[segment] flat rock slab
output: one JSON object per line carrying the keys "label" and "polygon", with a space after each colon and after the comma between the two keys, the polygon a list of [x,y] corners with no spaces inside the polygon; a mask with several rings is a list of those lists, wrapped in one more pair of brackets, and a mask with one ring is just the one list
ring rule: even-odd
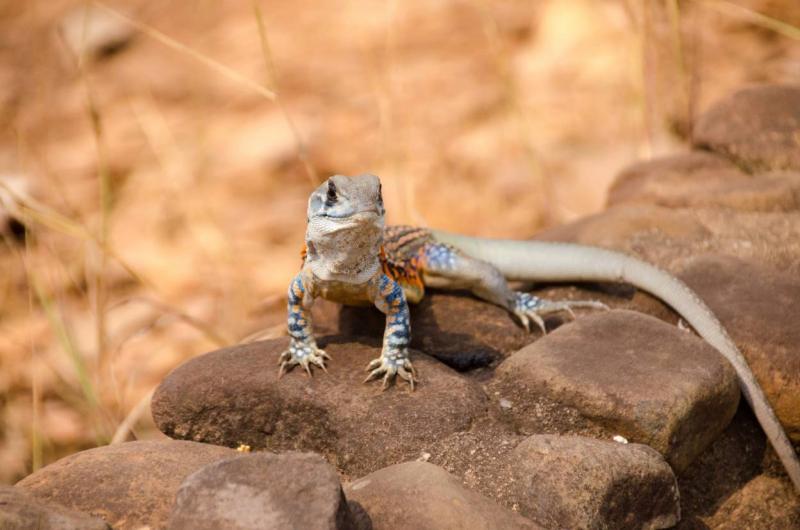
{"label": "flat rock slab", "polygon": [[743,89],[716,103],[698,119],[693,135],[696,146],[709,149],[729,158],[749,171],[776,169],[789,169],[800,170],[800,86],[765,85]]}
{"label": "flat rock slab", "polygon": [[611,442],[576,436],[534,435],[520,443],[512,453],[520,509],[520,513],[535,520],[547,528],[584,528],[645,529],[670,528],[680,520],[679,493],[675,477],[670,467],[656,450],[644,445]]}
{"label": "flat rock slab", "polygon": [[728,161],[709,153],[698,151],[680,155],[676,155],[635,163],[620,173],[609,191],[607,205],[614,206],[621,204],[640,203],[676,208],[694,207],[729,208],[742,211],[792,211],[800,209],[800,173],[787,171],[762,173],[755,175],[745,173]]}
{"label": "flat rock slab", "polygon": [[205,465],[238,454],[231,449],[192,442],[172,441],[137,441],[101,447],[73,454],[43,468],[17,483],[17,487],[46,502],[54,502],[76,510],[100,517],[112,525],[115,530],[136,529],[143,527],[162,528],[166,525],[178,488],[185,477]]}
{"label": "flat rock slab", "polygon": [[795,274],[789,274],[751,262],[725,256],[714,255],[698,257],[680,274],[681,278],[698,293],[720,320],[742,352],[790,437],[796,441],[800,441],[800,342],[800,328],[798,306],[800,299],[800,280]]}
{"label": "flat rock slab", "polygon": [[22,489],[9,486],[0,486],[0,527],[4,530],[28,530],[32,529],[45,530],[111,530],[110,526],[103,520],[75,510],[71,510],[52,502],[45,502],[26,493]]}
{"label": "flat rock slab", "polygon": [[533,522],[464,487],[460,481],[438,466],[423,462],[407,462],[378,470],[345,486],[345,493],[361,528],[370,528],[374,530],[399,530],[404,529],[431,530],[451,530],[534,529],[541,528]]}
{"label": "flat rock slab", "polygon": [[529,410],[530,396],[542,395],[575,409],[608,431],[622,435],[630,441],[649,445],[659,451],[678,470],[682,470],[723,430],[735,413],[739,398],[739,391],[734,371],[716,350],[694,335],[649,316],[630,311],[615,310],[584,317],[562,327],[507,359],[497,369],[497,379],[491,386],[513,405],[504,411],[508,419],[523,432],[536,433],[536,410]]}
{"label": "flat rock slab", "polygon": [[363,385],[364,367],[381,352],[379,348],[355,342],[335,342],[336,338],[319,341],[332,357],[327,374],[318,370],[312,379],[296,368],[278,380],[278,356],[287,348],[288,340],[279,339],[222,349],[193,359],[173,370],[157,389],[152,402],[153,416],[159,428],[168,436],[235,447],[244,442],[254,449],[298,449],[322,452],[342,471],[356,476],[417,456],[426,445],[452,433],[468,429],[474,419],[485,413],[487,399],[477,384],[426,356],[412,352],[412,360],[419,374],[419,384],[414,393],[402,382],[381,393],[379,381]]}
{"label": "flat rock slab", "polygon": [[169,524],[170,530],[249,530],[301,528],[325,530],[341,530],[353,528],[349,509],[336,471],[319,455],[311,453],[292,453],[280,454],[259,453],[239,456],[207,465],[186,478],[178,491]]}

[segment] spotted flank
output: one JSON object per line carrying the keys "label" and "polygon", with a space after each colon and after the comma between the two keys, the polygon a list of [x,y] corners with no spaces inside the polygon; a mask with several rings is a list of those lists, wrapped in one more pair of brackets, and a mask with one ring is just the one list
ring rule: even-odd
{"label": "spotted flank", "polygon": [[413,260],[419,255],[421,249],[425,244],[434,241],[429,230],[422,228],[401,225],[385,227],[383,231],[383,246],[386,259],[390,262],[398,264]]}
{"label": "spotted flank", "polygon": [[431,243],[426,245],[423,250],[423,258],[426,266],[438,270],[453,270],[456,268],[458,255],[456,250],[451,246],[441,243]]}

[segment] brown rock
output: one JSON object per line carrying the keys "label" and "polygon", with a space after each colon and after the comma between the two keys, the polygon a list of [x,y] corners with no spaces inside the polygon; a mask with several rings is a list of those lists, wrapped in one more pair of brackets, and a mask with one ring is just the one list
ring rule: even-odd
{"label": "brown rock", "polygon": [[696,217],[693,212],[646,205],[629,205],[610,209],[601,213],[585,217],[577,221],[549,229],[538,233],[535,240],[571,242],[625,250],[629,246],[631,241],[642,234],[657,232],[668,238],[681,240],[706,238],[712,234]]}
{"label": "brown rock", "polygon": [[644,443],[658,450],[678,470],[684,469],[726,426],[736,411],[739,393],[734,371],[716,350],[694,335],[640,313],[615,310],[584,317],[550,334],[507,359],[497,369],[498,378],[491,386],[514,405],[505,411],[507,418],[525,432],[536,433],[536,411],[529,408],[532,395],[543,394],[552,400],[574,408],[610,432],[621,435],[633,442]]}
{"label": "brown rock", "polygon": [[741,528],[756,530],[791,529],[800,528],[800,500],[789,482],[765,475],[759,475],[727,498],[722,503],[711,516],[702,517],[700,520],[708,526],[717,530],[737,530]]}
{"label": "brown rock", "polygon": [[540,528],[535,523],[497,505],[490,500],[466,488],[454,477],[438,466],[423,462],[407,462],[378,470],[345,486],[345,493],[362,526],[370,525],[375,530],[415,529],[422,530],[450,530],[531,529]]}
{"label": "brown rock", "polygon": [[516,464],[512,469],[518,489],[520,512],[549,528],[628,528],[645,529],[668,528],[674,526],[680,519],[679,493],[675,477],[670,468],[658,452],[644,445],[618,443],[575,436],[536,435],[530,437],[518,445],[512,456]]}
{"label": "brown rock", "polygon": [[352,528],[349,511],[337,473],[321,456],[309,453],[268,454],[259,453],[239,456],[207,465],[186,478],[178,491],[169,524],[170,530],[249,530],[295,528],[344,530]]}
{"label": "brown rock", "polygon": [[0,527],[4,530],[27,530],[31,529],[48,530],[110,530],[110,526],[102,520],[77,511],[71,510],[52,502],[45,502],[25,493],[19,488],[8,486],[0,486]]}
{"label": "brown rock", "polygon": [[698,255],[712,253],[725,254],[759,262],[800,275],[800,212],[775,213],[771,212],[742,212],[724,209],[671,209],[642,205],[622,205],[569,224],[547,230],[537,235],[538,240],[573,242],[604,247],[622,251],[673,272],[679,271]]}
{"label": "brown rock", "polygon": [[776,169],[789,169],[800,170],[800,86],[763,85],[743,89],[715,104],[698,119],[694,132],[695,145],[726,156],[749,171]]}
{"label": "brown rock", "polygon": [[636,161],[623,169],[618,173],[609,189],[606,205],[611,206],[619,202],[628,202],[643,193],[646,189],[653,188],[663,183],[675,183],[684,184],[692,182],[689,176],[702,179],[719,175],[725,175],[731,178],[736,178],[744,174],[734,164],[721,156],[704,151],[691,151],[689,152],[664,156],[647,160]]}
{"label": "brown rock", "polygon": [[800,442],[800,355],[800,326],[797,321],[797,312],[793,310],[800,299],[800,281],[795,274],[788,274],[750,262],[724,256],[703,256],[691,262],[679,276],[699,294],[720,320],[744,355],[790,437]]}
{"label": "brown rock", "polygon": [[333,358],[326,374],[318,370],[311,380],[298,368],[277,380],[278,355],[287,347],[287,340],[281,339],[227,348],[195,358],[172,371],[157,389],[152,402],[153,417],[161,430],[169,436],[232,446],[245,443],[256,449],[301,449],[322,452],[339,468],[350,474],[362,474],[418,455],[426,445],[451,433],[468,429],[472,421],[486,411],[486,397],[476,384],[426,356],[412,352],[412,360],[419,373],[419,387],[412,393],[404,382],[381,393],[380,383],[362,384],[365,365],[380,354],[379,348],[354,342],[340,342],[341,338],[331,337],[319,342]]}
{"label": "brown rock", "polygon": [[178,488],[185,477],[204,465],[237,454],[230,449],[191,442],[163,441],[139,441],[101,447],[73,454],[43,468],[17,483],[17,487],[44,501],[59,503],[67,507],[100,517],[111,524],[116,530],[137,529],[143,526],[162,528],[166,523]]}
{"label": "brown rock", "polygon": [[670,207],[722,207],[745,211],[790,211],[800,209],[800,172],[777,172],[761,174],[755,176],[746,174],[725,160],[706,152],[692,152],[681,155],[677,155],[636,163],[621,172],[609,191],[607,202],[609,206],[628,203],[639,203]]}

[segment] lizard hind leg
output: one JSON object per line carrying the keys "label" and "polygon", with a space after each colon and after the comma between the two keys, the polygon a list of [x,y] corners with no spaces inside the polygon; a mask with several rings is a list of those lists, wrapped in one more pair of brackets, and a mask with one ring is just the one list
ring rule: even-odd
{"label": "lizard hind leg", "polygon": [[490,263],[468,256],[456,248],[446,244],[436,242],[426,244],[421,250],[420,264],[425,284],[431,287],[446,289],[469,289],[475,296],[506,309],[517,318],[529,331],[533,322],[546,334],[544,316],[556,312],[564,311],[574,318],[573,308],[609,309],[606,305],[598,301],[584,300],[577,301],[567,300],[551,300],[540,298],[525,292],[513,291],[500,271]]}

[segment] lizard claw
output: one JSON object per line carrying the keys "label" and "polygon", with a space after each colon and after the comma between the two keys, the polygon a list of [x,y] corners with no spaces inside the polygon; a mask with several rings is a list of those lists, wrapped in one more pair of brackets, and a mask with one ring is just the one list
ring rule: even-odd
{"label": "lizard claw", "polygon": [[311,370],[312,364],[320,368],[327,373],[327,369],[325,365],[325,360],[330,360],[330,356],[323,350],[318,348],[314,343],[306,343],[292,339],[288,350],[284,351],[279,357],[279,372],[278,377],[280,378],[295,366],[298,365],[302,367],[310,378],[314,376]]}
{"label": "lizard claw", "polygon": [[366,370],[370,372],[363,382],[365,383],[383,376],[382,381],[382,391],[386,390],[399,374],[400,379],[407,380],[412,391],[415,389],[416,379],[416,370],[410,360],[406,352],[395,352],[397,353],[383,354],[378,358],[371,361],[367,366]]}

